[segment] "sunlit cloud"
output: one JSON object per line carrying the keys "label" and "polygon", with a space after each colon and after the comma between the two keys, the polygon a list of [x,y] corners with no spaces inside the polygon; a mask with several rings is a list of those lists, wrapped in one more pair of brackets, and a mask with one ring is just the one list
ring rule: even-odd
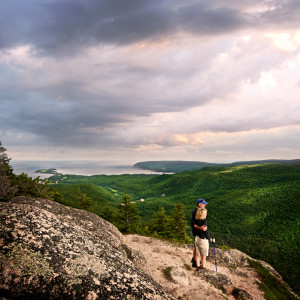
{"label": "sunlit cloud", "polygon": [[199,136],[196,134],[190,134],[188,135],[177,135],[175,136],[175,140],[179,143],[193,145],[200,145],[204,143],[200,136]]}
{"label": "sunlit cloud", "polygon": [[135,150],[135,151],[140,152],[148,152],[160,150],[164,149],[165,148],[161,145],[153,144],[149,144],[147,145],[139,145]]}
{"label": "sunlit cloud", "polygon": [[3,17],[0,22],[0,34],[3,38],[0,45],[0,140],[17,158],[28,157],[99,157],[117,158],[121,155],[135,159],[161,159],[226,160],[298,157],[300,148],[299,135],[300,113],[300,55],[299,6],[294,0],[284,1],[218,1],[130,1],[121,5],[113,0],[104,5],[102,1],[89,0],[75,3],[79,9],[73,10],[75,2],[51,0],[45,5],[34,6],[31,1],[11,1],[0,4]]}
{"label": "sunlit cloud", "polygon": [[289,51],[293,51],[297,49],[299,49],[300,43],[300,31],[296,31],[298,32],[291,33],[287,32],[277,33],[269,33],[265,34],[266,37],[271,39],[275,47],[276,47],[281,50]]}

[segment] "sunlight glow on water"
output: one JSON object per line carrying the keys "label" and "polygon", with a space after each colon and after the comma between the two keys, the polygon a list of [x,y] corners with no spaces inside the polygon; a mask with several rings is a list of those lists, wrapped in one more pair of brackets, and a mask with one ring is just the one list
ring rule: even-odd
{"label": "sunlight glow on water", "polygon": [[133,174],[162,174],[162,173],[146,170],[138,169],[133,167],[134,162],[96,161],[98,162],[84,161],[11,161],[10,163],[14,170],[14,174],[19,174],[23,172],[27,174],[31,177],[49,178],[52,174],[47,174],[35,173],[36,170],[43,169],[48,169],[55,168],[58,173],[66,174],[79,175],[84,175],[88,176],[93,175],[103,175],[101,174],[110,175]]}

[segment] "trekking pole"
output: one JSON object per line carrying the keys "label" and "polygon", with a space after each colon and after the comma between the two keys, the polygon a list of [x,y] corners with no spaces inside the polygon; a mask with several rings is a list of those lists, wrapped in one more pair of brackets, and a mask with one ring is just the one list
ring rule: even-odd
{"label": "trekking pole", "polygon": [[217,271],[217,264],[216,259],[215,246],[215,239],[212,239],[212,243],[214,244],[214,255],[215,261],[216,273]]}

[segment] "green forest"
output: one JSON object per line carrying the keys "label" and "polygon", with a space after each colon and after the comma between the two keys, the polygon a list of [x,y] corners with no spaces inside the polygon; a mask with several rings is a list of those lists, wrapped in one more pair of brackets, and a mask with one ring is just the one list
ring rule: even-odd
{"label": "green forest", "polygon": [[189,170],[195,170],[200,169],[204,167],[211,166],[226,167],[242,165],[267,164],[266,163],[286,164],[291,165],[300,164],[300,159],[285,160],[273,159],[267,159],[269,160],[247,161],[240,161],[229,163],[215,163],[195,161],[152,161],[138,162],[133,166],[140,169],[153,170],[158,172],[169,173],[176,173]]}
{"label": "green forest", "polygon": [[218,246],[232,247],[240,250],[255,258],[263,260],[271,264],[295,290],[299,292],[298,284],[300,276],[299,256],[300,186],[300,165],[266,164],[240,165],[232,167],[205,167],[199,170],[187,171],[174,174],[152,175],[103,175],[85,176],[57,174],[50,177],[51,187],[56,189],[63,198],[62,202],[68,205],[74,205],[78,188],[94,201],[93,211],[118,226],[118,212],[123,195],[128,194],[136,206],[139,217],[139,224],[130,230],[142,234],[147,234],[176,239],[176,234],[159,230],[158,220],[166,218],[166,223],[175,222],[174,213],[176,204],[182,204],[185,216],[187,236],[191,237],[190,220],[198,198],[204,198],[208,203],[208,227],[211,236],[215,237]]}
{"label": "green forest", "polygon": [[185,243],[192,243],[192,237],[190,223],[192,212],[196,205],[197,199],[204,198],[207,202],[208,218],[207,216],[209,234],[216,239],[217,247],[229,247],[239,249],[254,258],[268,262],[280,273],[285,281],[298,293],[300,292],[299,282],[300,274],[299,256],[300,224],[300,164],[263,164],[226,166],[207,166],[200,169],[172,174],[154,175],[96,175],[90,176],[66,175],[54,172],[53,176],[46,180],[34,179],[25,174],[15,175],[5,152],[7,150],[0,144],[0,201],[6,201],[17,196],[28,196],[52,199],[63,204],[93,212],[111,222],[124,233],[135,233],[154,236],[179,241]]}

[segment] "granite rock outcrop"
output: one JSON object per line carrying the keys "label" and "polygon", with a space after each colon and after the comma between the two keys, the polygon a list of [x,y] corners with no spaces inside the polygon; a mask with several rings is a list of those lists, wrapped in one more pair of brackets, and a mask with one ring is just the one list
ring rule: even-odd
{"label": "granite rock outcrop", "polygon": [[115,226],[94,214],[81,210],[70,208],[49,200],[36,198],[19,197],[7,202],[0,203],[1,230],[0,235],[0,295],[6,299],[174,299],[163,288],[148,275],[145,260],[141,254],[125,245],[123,237]]}

